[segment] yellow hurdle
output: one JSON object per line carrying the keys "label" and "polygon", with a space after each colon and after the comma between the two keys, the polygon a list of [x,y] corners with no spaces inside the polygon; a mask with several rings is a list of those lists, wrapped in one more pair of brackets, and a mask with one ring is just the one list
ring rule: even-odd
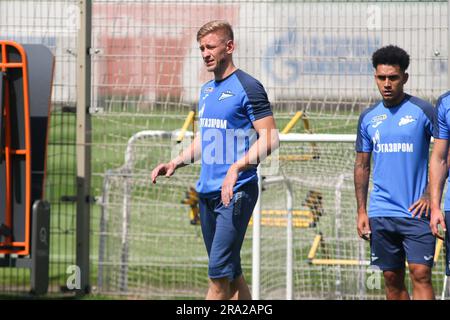
{"label": "yellow hurdle", "polygon": [[320,234],[315,236],[312,246],[308,254],[308,258],[309,260],[313,260],[314,259],[319,246],[322,238],[322,237]]}
{"label": "yellow hurdle", "polygon": [[434,260],[434,264],[436,264],[439,258],[441,250],[442,250],[443,242],[441,239],[437,239],[437,241],[435,251]]}
{"label": "yellow hurdle", "polygon": [[[286,210],[269,210],[265,209],[267,210],[262,210],[261,213],[263,215],[287,215],[288,211]],[[313,215],[311,211],[307,210],[292,210],[292,215],[295,216],[305,216],[311,218],[313,217]]]}
{"label": "yellow hurdle", "polygon": [[336,259],[313,259],[313,260],[309,262],[314,265],[352,265],[357,266],[366,265],[370,265],[370,262],[365,260]]}
{"label": "yellow hurdle", "polygon": [[281,132],[283,134],[287,134],[295,125],[303,115],[303,113],[302,111],[298,111],[294,116],[288,123]]}
{"label": "yellow hurdle", "polygon": [[177,143],[180,143],[183,139],[188,128],[191,123],[193,123],[195,117],[195,113],[194,111],[190,111],[188,114],[179,134],[177,138]]}
{"label": "yellow hurdle", "polygon": [[[298,111],[294,116],[283,129],[280,134],[285,134],[289,133],[299,120],[302,119],[304,126],[305,132],[312,133],[312,130],[310,126],[308,118],[304,116],[303,111]],[[285,161],[306,161],[316,159],[320,157],[316,142],[311,143],[313,150],[313,154],[303,155],[279,155],[280,160]]]}
{"label": "yellow hurdle", "polygon": [[316,158],[316,156],[312,154],[306,154],[304,155],[279,155],[279,160],[284,161],[308,161],[312,160]]}
{"label": "yellow hurdle", "polygon": [[[282,227],[286,227],[287,225],[287,218],[271,217],[262,217],[261,220],[261,225],[264,226]],[[293,223],[293,227],[298,228],[310,228],[315,226],[314,220],[312,219],[297,218],[293,218],[292,223]],[[251,219],[249,223],[249,225],[253,225],[253,219]]]}
{"label": "yellow hurdle", "polygon": [[369,265],[370,263],[371,262],[365,260],[345,259],[316,259],[315,257],[317,253],[319,247],[322,240],[322,236],[323,235],[319,234],[314,237],[313,243],[310,250],[308,254],[308,259],[310,264],[317,265],[357,265],[355,266],[362,265]]}
{"label": "yellow hurdle", "polygon": [[[344,259],[316,259],[315,257],[322,239],[322,235],[316,235],[314,239],[310,250],[308,254],[308,259],[311,264],[316,265],[353,265],[357,266],[366,265],[370,265],[370,261],[366,260]],[[434,263],[436,264],[439,258],[440,254],[442,250],[443,242],[442,240],[438,239],[436,245],[435,253],[434,258]],[[408,263],[406,261],[405,266],[408,267]]]}

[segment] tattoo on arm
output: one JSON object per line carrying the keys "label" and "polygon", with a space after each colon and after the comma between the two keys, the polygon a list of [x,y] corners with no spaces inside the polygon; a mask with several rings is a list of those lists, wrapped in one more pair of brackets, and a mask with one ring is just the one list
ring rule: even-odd
{"label": "tattoo on arm", "polygon": [[370,158],[367,158],[367,155],[357,155],[357,158],[355,162],[354,169],[354,176],[355,192],[357,203],[358,212],[361,209],[366,209],[368,189],[369,185],[370,171]]}

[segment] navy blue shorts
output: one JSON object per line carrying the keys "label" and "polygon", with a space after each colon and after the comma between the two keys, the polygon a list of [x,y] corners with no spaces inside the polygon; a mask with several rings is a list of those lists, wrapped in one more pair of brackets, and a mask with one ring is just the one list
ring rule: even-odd
{"label": "navy blue shorts", "polygon": [[450,230],[449,232],[450,224],[450,211],[446,211],[445,214],[445,222],[447,229],[445,235],[446,263],[446,275],[449,276],[450,276]]}
{"label": "navy blue shorts", "polygon": [[434,259],[436,239],[432,234],[429,224],[429,219],[422,217],[421,219],[415,218],[379,217],[369,218],[371,233],[371,264],[375,265],[384,271],[403,269],[405,266],[405,257],[409,264],[423,264],[432,267],[434,263]]}
{"label": "navy blue shorts", "polygon": [[233,197],[228,207],[223,206],[220,195],[210,198],[199,198],[200,217],[203,236],[209,258],[208,273],[209,278],[228,278],[231,282],[242,274],[240,252],[248,224],[258,197],[258,183],[251,182],[244,185],[234,192]]}

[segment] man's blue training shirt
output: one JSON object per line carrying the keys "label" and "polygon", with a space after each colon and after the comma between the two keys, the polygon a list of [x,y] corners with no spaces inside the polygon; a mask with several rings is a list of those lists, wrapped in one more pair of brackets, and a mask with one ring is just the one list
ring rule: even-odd
{"label": "man's blue training shirt", "polygon": [[434,108],[431,104],[416,97],[407,95],[398,106],[388,107],[381,101],[361,113],[359,120],[357,133],[356,152],[371,152],[373,159],[373,189],[371,193],[368,213],[369,217],[411,217],[411,213],[407,209],[423,195],[428,181],[428,162],[430,141],[433,131],[435,120]]}
{"label": "man's blue training shirt", "polygon": [[[202,152],[200,177],[195,188],[201,197],[210,197],[220,193],[222,184],[229,168],[233,163],[242,158],[258,137],[252,123],[257,120],[273,115],[265,89],[260,82],[243,71],[238,69],[226,78],[219,81],[212,80],[203,85],[201,89],[198,110]],[[238,179],[235,185],[234,191],[247,182],[257,181],[256,166],[255,167],[239,173]]]}
{"label": "man's blue training shirt", "polygon": [[[433,133],[434,138],[441,139],[449,140],[450,132],[449,133],[450,127],[450,91],[442,95],[437,101],[436,108],[437,124]],[[450,187],[448,189],[445,196],[444,207],[444,211],[450,211]],[[448,180],[450,184],[450,176]]]}

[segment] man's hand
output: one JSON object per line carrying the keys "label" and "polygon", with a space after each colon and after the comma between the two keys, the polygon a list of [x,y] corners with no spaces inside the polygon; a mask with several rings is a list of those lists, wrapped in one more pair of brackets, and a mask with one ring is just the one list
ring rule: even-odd
{"label": "man's hand", "polygon": [[408,211],[412,211],[412,215],[413,219],[417,214],[419,219],[421,218],[423,213],[425,213],[425,217],[428,217],[430,212],[430,197],[427,195],[423,195],[422,197],[413,204],[412,204],[408,210]]}
{"label": "man's hand", "polygon": [[370,236],[371,232],[369,223],[369,219],[367,213],[359,213],[357,217],[357,229],[359,237],[360,237],[365,240],[370,240]]}
{"label": "man's hand", "polygon": [[176,167],[176,165],[172,162],[167,162],[169,163],[164,163],[160,164],[156,167],[154,169],[151,174],[151,178],[154,185],[156,182],[156,178],[159,176],[166,175],[164,176],[169,177],[173,175],[175,171]]}
{"label": "man's hand", "polygon": [[438,238],[444,241],[444,239],[439,233],[438,225],[440,224],[444,232],[446,232],[446,226],[444,217],[441,210],[439,209],[435,209],[437,210],[432,210],[431,214],[430,225],[431,230],[433,235]]}
{"label": "man's hand", "polygon": [[228,207],[233,196],[233,189],[235,185],[238,178],[238,174],[239,172],[238,168],[234,165],[231,165],[229,169],[222,185],[221,195],[222,201],[226,208],[227,207]]}

